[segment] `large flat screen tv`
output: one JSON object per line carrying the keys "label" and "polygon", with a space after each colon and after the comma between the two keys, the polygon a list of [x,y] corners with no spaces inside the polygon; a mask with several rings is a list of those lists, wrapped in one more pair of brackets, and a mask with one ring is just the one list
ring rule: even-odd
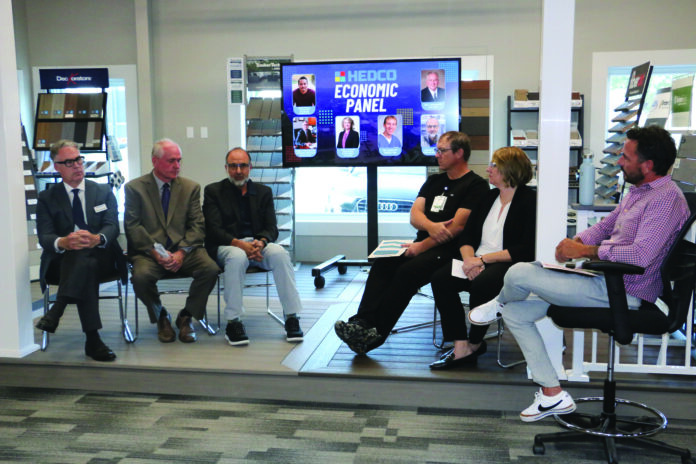
{"label": "large flat screen tv", "polygon": [[283,166],[288,167],[315,166],[409,166],[436,165],[435,152],[435,140],[446,131],[458,130],[460,118],[460,58],[424,59],[324,62],[281,63]]}

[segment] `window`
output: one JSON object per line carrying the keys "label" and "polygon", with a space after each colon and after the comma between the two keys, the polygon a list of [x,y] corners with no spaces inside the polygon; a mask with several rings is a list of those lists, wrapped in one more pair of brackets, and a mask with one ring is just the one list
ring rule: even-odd
{"label": "window", "polygon": [[[653,104],[657,90],[667,87],[671,88],[673,79],[696,73],[696,64],[692,65],[654,66],[650,80],[640,120],[639,125],[643,125]],[[608,78],[608,84],[607,113],[610,121],[616,114],[613,109],[621,104],[624,100],[630,74],[632,67],[609,67]],[[679,130],[692,129],[696,127],[696,118],[693,110],[689,127],[673,127],[672,122],[671,113],[665,127],[668,130]],[[694,108],[694,101],[692,100],[692,108]]]}

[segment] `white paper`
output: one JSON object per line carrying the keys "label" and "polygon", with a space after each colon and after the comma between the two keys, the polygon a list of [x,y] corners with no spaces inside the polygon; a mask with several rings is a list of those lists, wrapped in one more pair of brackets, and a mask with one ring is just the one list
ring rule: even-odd
{"label": "white paper", "polygon": [[469,280],[468,279],[468,278],[464,272],[463,269],[463,260],[453,259],[452,262],[452,267],[451,276]]}

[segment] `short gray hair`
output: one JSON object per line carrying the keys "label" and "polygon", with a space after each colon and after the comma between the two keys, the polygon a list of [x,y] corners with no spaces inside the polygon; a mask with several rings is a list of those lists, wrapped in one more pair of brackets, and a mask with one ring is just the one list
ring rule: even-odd
{"label": "short gray hair", "polygon": [[181,148],[177,143],[172,140],[168,138],[163,138],[156,141],[153,146],[151,154],[152,158],[153,157],[161,158],[163,154],[163,146],[167,144],[172,144],[176,146],[181,153]]}
{"label": "short gray hair", "polygon": [[53,162],[58,153],[62,148],[69,147],[76,148],[79,152],[79,145],[75,142],[71,140],[65,139],[61,139],[51,145],[50,152],[50,157]]}

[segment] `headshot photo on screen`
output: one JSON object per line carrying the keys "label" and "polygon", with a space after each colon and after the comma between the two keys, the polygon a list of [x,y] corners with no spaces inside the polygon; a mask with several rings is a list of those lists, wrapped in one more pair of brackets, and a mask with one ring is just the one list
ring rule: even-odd
{"label": "headshot photo on screen", "polygon": [[379,151],[382,156],[397,156],[401,154],[402,142],[402,132],[401,115],[387,115],[378,119],[378,124],[382,131],[378,135],[378,145]]}
{"label": "headshot photo on screen", "polygon": [[295,154],[300,157],[310,157],[316,155],[317,139],[316,135],[317,131],[316,122],[316,118],[312,117],[307,118],[301,117],[295,117],[293,120],[293,145],[295,149]]}
{"label": "headshot photo on screen", "polygon": [[296,114],[313,114],[316,104],[316,95],[315,91],[316,85],[314,74],[295,74],[292,76],[294,89],[292,93],[292,98],[294,110]]}
{"label": "headshot photo on screen", "polygon": [[423,153],[427,155],[434,156],[435,154],[435,150],[438,141],[445,128],[445,119],[444,115],[436,114],[425,114],[421,116],[421,145]]}
{"label": "headshot photo on screen", "polygon": [[446,98],[444,84],[445,81],[444,76],[445,74],[443,69],[430,69],[421,71],[421,100],[423,108],[427,110],[437,109],[444,107],[445,99]]}
{"label": "headshot photo on screen", "polygon": [[342,117],[340,116],[336,118],[337,122],[337,148],[341,149],[354,148],[358,148],[360,143],[359,130],[359,117],[355,116],[346,116]]}

